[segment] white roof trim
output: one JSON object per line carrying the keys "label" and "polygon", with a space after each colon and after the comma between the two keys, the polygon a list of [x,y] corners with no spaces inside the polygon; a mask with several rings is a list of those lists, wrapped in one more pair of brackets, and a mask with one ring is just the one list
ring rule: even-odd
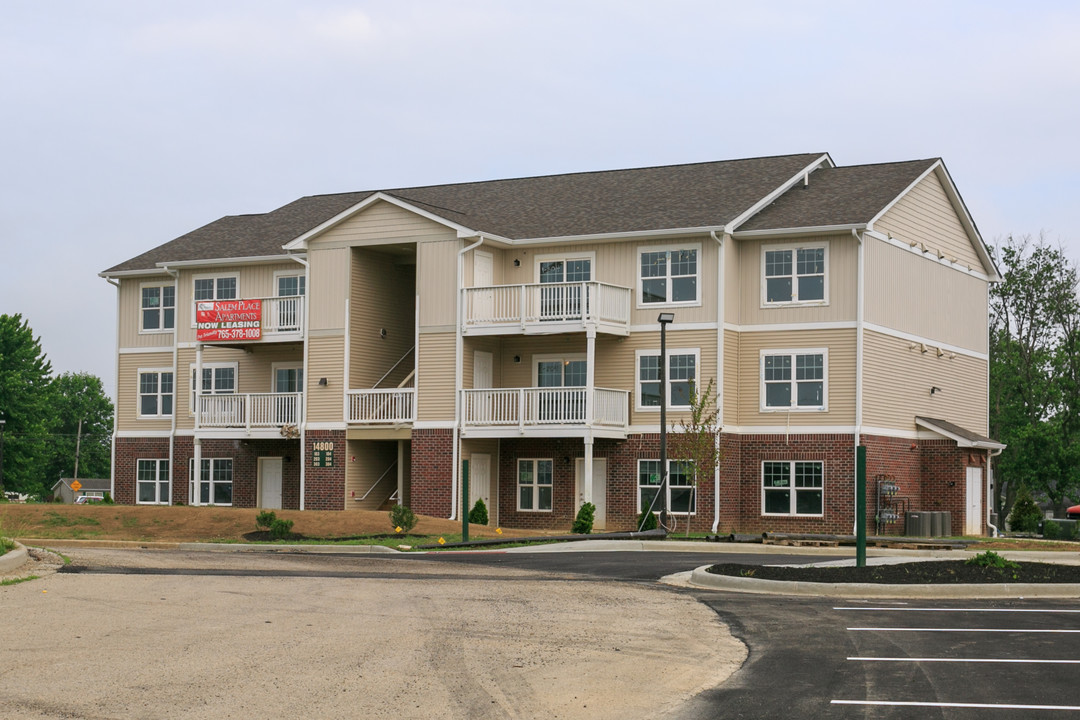
{"label": "white roof trim", "polygon": [[106,271],[98,273],[99,277],[107,279],[114,278],[123,278],[157,276],[167,275],[166,271],[159,267],[154,267],[156,268],[132,270],[110,272]]}
{"label": "white roof trim", "polygon": [[656,237],[675,236],[691,236],[723,231],[725,226],[718,225],[684,228],[675,228],[629,231],[600,233],[566,236],[556,236],[515,239],[503,239],[502,241],[512,245],[530,245],[592,241],[636,239]]}
{"label": "white roof trim", "polygon": [[827,163],[830,168],[835,166],[829,154],[826,153],[802,169],[797,174],[765,196],[725,226],[724,232],[729,235],[734,233],[736,228],[758,213],[799,182],[803,180],[812,172]]}
{"label": "white roof trim", "polygon": [[992,440],[978,441],[974,441],[955,434],[926,419],[917,417],[915,420],[917,426],[927,429],[956,442],[958,447],[965,447],[981,449],[1005,449],[1006,445]]}
{"label": "white roof trim", "polygon": [[468,236],[475,236],[477,232],[459,224],[449,221],[442,217],[380,191],[373,194],[313,228],[282,246],[286,250],[306,249],[309,240],[378,202],[386,202],[457,231],[459,236],[464,233]]}
{"label": "white roof trim", "polygon": [[731,236],[736,239],[750,239],[760,237],[819,234],[849,234],[853,230],[860,231],[868,226],[864,223],[847,224],[824,226],[813,226],[743,231],[735,231]]}

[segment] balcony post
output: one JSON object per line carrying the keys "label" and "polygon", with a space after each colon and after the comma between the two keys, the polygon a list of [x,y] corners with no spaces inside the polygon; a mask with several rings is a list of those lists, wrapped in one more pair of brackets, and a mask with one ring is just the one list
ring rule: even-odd
{"label": "balcony post", "polygon": [[526,396],[524,388],[519,388],[518,392],[519,396],[518,401],[519,431],[522,435],[524,434],[525,416],[525,398]]}
{"label": "balcony post", "polygon": [[596,331],[595,327],[590,327],[587,332],[587,367],[585,409],[585,423],[587,427],[591,428],[594,422],[595,410],[595,351]]}
{"label": "balcony post", "polygon": [[518,314],[521,330],[524,332],[526,325],[526,309],[527,287],[524,283],[520,286]]}
{"label": "balcony post", "polygon": [[591,432],[585,436],[584,443],[583,493],[582,495],[583,503],[593,503],[593,448],[594,450],[593,438]]}

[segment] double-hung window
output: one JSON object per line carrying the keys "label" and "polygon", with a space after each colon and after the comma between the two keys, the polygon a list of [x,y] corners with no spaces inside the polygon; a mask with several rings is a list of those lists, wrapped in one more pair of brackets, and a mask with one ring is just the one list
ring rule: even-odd
{"label": "double-hung window", "polygon": [[824,474],[823,461],[763,461],[762,468],[763,496],[762,501],[763,515],[823,515],[823,482]]}
{"label": "double-hung window", "polygon": [[237,373],[237,365],[233,363],[221,363],[223,364],[203,365],[202,370],[202,383],[196,383],[196,368],[191,368],[192,388],[191,399],[192,397],[191,410],[194,411],[195,405],[196,389],[200,390],[202,395],[224,395],[236,393]]}
{"label": "double-hung window", "polygon": [[194,469],[194,457],[189,462],[189,483],[190,497],[198,497],[199,504],[208,505],[232,505],[233,479],[233,460],[229,458],[202,458],[197,484]]}
{"label": "double-hung window", "polygon": [[[581,257],[563,256],[538,256],[536,265],[537,280],[540,285],[540,320],[545,321],[580,319],[583,311],[582,283],[592,280],[593,253]],[[587,301],[583,310],[589,311]]]}
{"label": "double-hung window", "polygon": [[[697,380],[697,370],[699,362],[699,350],[695,349],[668,350],[667,361],[667,391],[669,408],[690,408],[692,389]],[[637,409],[660,408],[660,353],[655,351],[638,351],[636,355],[637,359]]]}
{"label": "double-hung window", "polygon": [[300,329],[302,316],[301,312],[302,304],[300,298],[306,295],[306,277],[302,274],[280,274],[276,276],[277,290],[277,330],[285,332],[296,331]]}
{"label": "double-hung window", "polygon": [[638,282],[639,306],[665,304],[699,305],[701,301],[700,292],[700,262],[701,248],[699,244],[682,247],[645,247],[639,249],[639,273]]}
{"label": "double-hung window", "polygon": [[210,276],[194,277],[193,296],[195,301],[206,300],[228,300],[237,299],[238,279],[236,275],[225,275],[221,276]]}
{"label": "double-hung window", "polygon": [[[692,462],[668,459],[668,480],[666,488],[666,506],[670,512],[680,514],[694,514],[696,510],[696,501],[693,484],[694,474]],[[638,512],[651,507],[656,509],[656,500],[661,482],[660,470],[661,464],[659,460],[651,459],[639,459]]]}
{"label": "double-hung window", "polygon": [[173,330],[175,326],[176,289],[174,284],[149,284],[140,286],[141,326],[141,332],[159,332]]}
{"label": "double-hung window", "polygon": [[762,411],[777,410],[827,410],[827,349],[807,349],[803,350],[761,350],[761,407]]}
{"label": "double-hung window", "polygon": [[139,418],[148,418],[170,417],[173,413],[174,395],[174,374],[171,369],[139,369],[138,377]]}
{"label": "double-hung window", "polygon": [[169,493],[169,459],[138,459],[137,464],[137,504],[168,504],[170,500]]}
{"label": "double-hung window", "polygon": [[517,476],[518,496],[518,511],[552,511],[553,481],[553,459],[519,459]]}
{"label": "double-hung window", "polygon": [[799,246],[785,246],[765,245],[762,249],[762,302],[764,306],[798,303],[814,303],[819,304],[827,302],[826,268],[828,259],[828,246],[824,244]]}

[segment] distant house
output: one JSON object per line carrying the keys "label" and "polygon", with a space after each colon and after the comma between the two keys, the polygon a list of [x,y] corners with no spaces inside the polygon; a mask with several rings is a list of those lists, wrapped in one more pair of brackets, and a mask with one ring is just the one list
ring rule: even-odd
{"label": "distant house", "polygon": [[61,502],[69,504],[74,503],[77,498],[85,496],[92,498],[103,498],[105,494],[110,491],[110,478],[78,478],[80,486],[78,491],[73,490],[72,485],[76,480],[72,478],[61,478],[52,488],[52,495],[54,499],[58,498]]}
{"label": "distant house", "polygon": [[[932,159],[843,167],[820,153],[304,197],[269,213],[225,217],[100,273],[117,286],[118,338],[114,476],[117,502],[340,510],[404,503],[419,513],[459,519],[466,460],[471,499],[484,498],[494,522],[507,527],[566,529],[584,501],[596,504],[596,528],[628,528],[657,495],[667,469],[666,505],[697,530],[851,533],[854,528],[856,447],[867,448],[868,518],[877,533],[902,533],[907,511],[950,511],[957,532],[985,534],[991,459],[1004,447],[988,437],[988,288],[1000,275],[942,160]],[[714,474],[696,479],[676,457],[660,468],[660,404],[667,404],[669,424],[688,416],[691,388],[715,381],[723,460]],[[661,363],[659,313],[674,314]]]}

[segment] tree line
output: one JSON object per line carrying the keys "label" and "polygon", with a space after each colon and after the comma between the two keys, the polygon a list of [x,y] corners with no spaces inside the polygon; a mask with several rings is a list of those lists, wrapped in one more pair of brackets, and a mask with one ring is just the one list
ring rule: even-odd
{"label": "tree line", "polygon": [[113,430],[113,404],[105,393],[101,379],[89,373],[53,374],[51,365],[27,321],[19,314],[12,315],[0,314],[0,418],[4,423],[0,428],[0,444],[3,490],[19,492],[46,498],[59,478],[74,476],[78,461],[78,477],[109,478],[111,467],[111,437]]}

